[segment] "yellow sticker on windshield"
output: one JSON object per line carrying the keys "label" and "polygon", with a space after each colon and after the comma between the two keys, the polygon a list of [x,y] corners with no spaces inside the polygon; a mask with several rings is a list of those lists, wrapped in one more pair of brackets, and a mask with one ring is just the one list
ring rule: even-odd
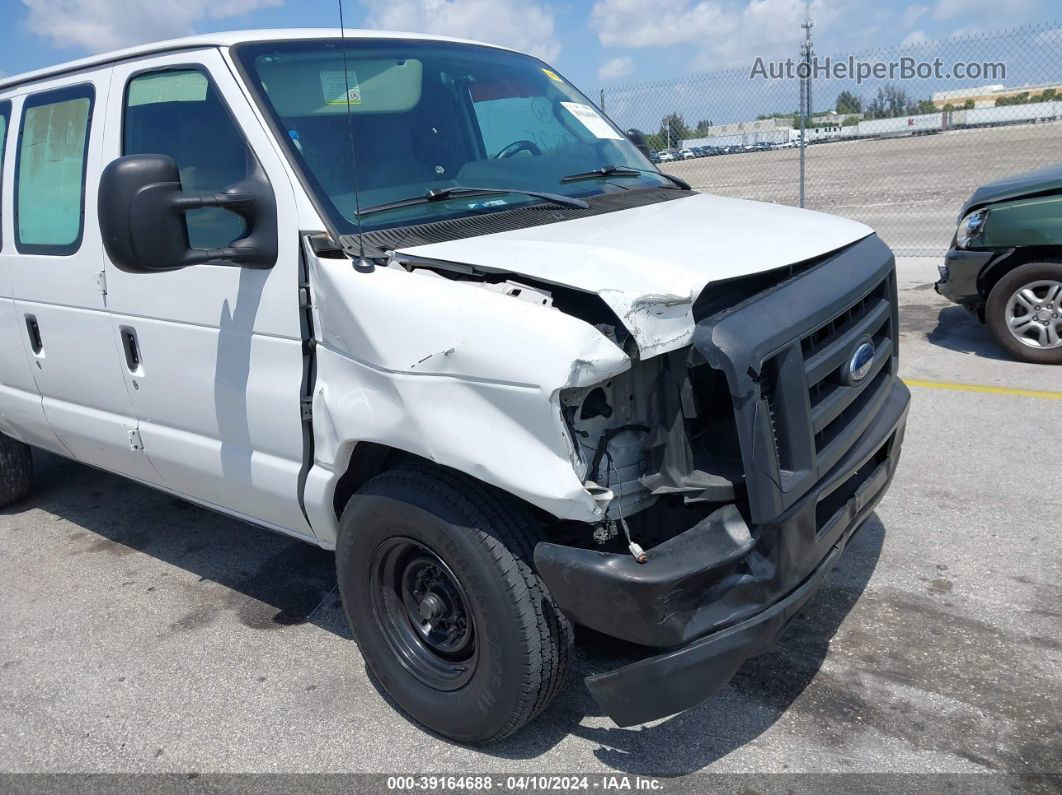
{"label": "yellow sticker on windshield", "polygon": [[546,68],[542,68],[541,71],[548,77],[552,80],[562,83],[564,82],[562,78],[550,69]]}
{"label": "yellow sticker on windshield", "polygon": [[355,73],[350,70],[345,71],[321,71],[320,76],[322,91],[326,104],[331,105],[361,105],[361,90]]}

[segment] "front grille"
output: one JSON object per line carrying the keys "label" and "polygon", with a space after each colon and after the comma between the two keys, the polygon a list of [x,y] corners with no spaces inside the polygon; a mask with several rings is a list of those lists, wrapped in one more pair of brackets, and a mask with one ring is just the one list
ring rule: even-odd
{"label": "front grille", "polygon": [[[845,456],[879,413],[889,395],[896,377],[896,308],[894,259],[879,238],[870,236],[770,289],[700,321],[693,343],[711,366],[725,372],[732,396],[751,514],[756,522],[771,520],[801,497]],[[876,349],[867,373],[859,380],[850,379],[848,370],[854,351],[870,340]]]}
{"label": "front grille", "polygon": [[[816,455],[830,467],[845,451],[838,443],[846,437],[844,431],[885,398],[894,370],[894,331],[892,321],[891,276],[873,287],[866,295],[826,323],[801,338],[801,350],[804,357],[811,421]],[[868,337],[874,344],[875,356],[869,373],[855,385],[847,384],[844,375],[846,366],[856,346]]]}
{"label": "front grille", "polygon": [[[856,439],[887,395],[894,372],[894,345],[892,275],[876,283],[855,301],[799,337],[800,368],[790,367],[789,383],[786,382],[786,361],[794,356],[794,345],[766,360],[762,367],[761,396],[766,405],[781,481],[790,478],[806,464],[823,473],[835,464]],[[844,373],[856,346],[869,339],[875,346],[875,355],[869,372],[855,384],[848,383]],[[801,398],[794,398],[794,376],[800,375],[807,393],[807,410],[800,411]],[[800,452],[810,427],[811,442],[803,456]]]}

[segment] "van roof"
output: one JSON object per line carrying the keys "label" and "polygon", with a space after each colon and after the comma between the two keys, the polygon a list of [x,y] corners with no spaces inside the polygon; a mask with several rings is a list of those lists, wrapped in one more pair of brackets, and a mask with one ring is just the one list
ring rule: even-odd
{"label": "van roof", "polygon": [[319,29],[273,29],[232,31],[202,34],[140,45],[111,52],[103,53],[45,68],[16,75],[0,77],[0,91],[20,85],[129,59],[172,51],[227,47],[243,43],[282,40],[340,38],[342,34],[347,38],[377,38],[422,40],[472,44],[507,49],[478,41],[419,33],[357,29],[347,29],[344,34],[338,29],[323,28]]}

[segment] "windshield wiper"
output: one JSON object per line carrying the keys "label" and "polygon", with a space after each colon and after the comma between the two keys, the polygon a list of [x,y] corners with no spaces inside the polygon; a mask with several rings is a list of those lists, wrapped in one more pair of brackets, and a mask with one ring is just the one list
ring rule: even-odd
{"label": "windshield wiper", "polygon": [[499,188],[455,186],[445,188],[428,190],[425,194],[363,208],[357,214],[361,216],[395,209],[454,198],[481,195],[516,193],[543,199],[552,203],[579,209],[586,209],[590,206],[581,199],[553,193],[534,191],[517,188]]}
{"label": "windshield wiper", "polygon": [[627,166],[618,166],[609,164],[594,170],[574,174],[563,177],[560,181],[566,183],[590,179],[617,176],[637,176],[644,173],[665,178],[683,190],[691,190],[690,184],[680,178],[657,170],[643,169]]}

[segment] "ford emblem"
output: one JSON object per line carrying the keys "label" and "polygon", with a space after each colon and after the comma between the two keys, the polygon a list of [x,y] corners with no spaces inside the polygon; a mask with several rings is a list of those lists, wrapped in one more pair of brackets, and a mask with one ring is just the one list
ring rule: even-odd
{"label": "ford emblem", "polygon": [[848,369],[849,379],[852,384],[858,383],[867,376],[874,361],[875,355],[875,347],[872,341],[865,341],[856,347],[851,356],[848,363]]}

